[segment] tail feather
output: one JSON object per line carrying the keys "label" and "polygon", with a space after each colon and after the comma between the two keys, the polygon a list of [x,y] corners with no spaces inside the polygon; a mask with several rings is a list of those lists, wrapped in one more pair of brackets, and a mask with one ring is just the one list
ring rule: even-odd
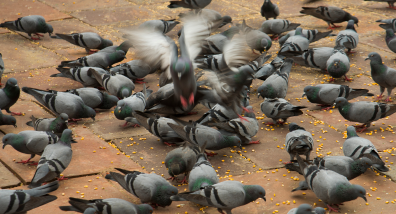
{"label": "tail feather", "polygon": [[28,190],[24,190],[24,192],[29,194],[31,196],[39,197],[45,195],[58,189],[59,187],[59,183],[58,181],[54,181],[54,182],[49,183],[45,185],[41,186]]}
{"label": "tail feather", "polygon": [[170,1],[170,5],[169,3],[168,8],[176,8],[185,7],[189,8],[189,5],[185,4],[184,1]]}
{"label": "tail feather", "polygon": [[18,210],[18,213],[25,213],[30,210],[34,209],[43,205],[51,202],[57,199],[57,197],[52,195],[43,195],[45,196],[37,197],[31,197],[29,201],[25,204],[24,205],[22,210]]}
{"label": "tail feather", "polygon": [[129,174],[138,174],[136,175],[141,174],[142,174],[142,172],[136,171],[131,171],[124,169],[118,168],[114,168],[117,170],[124,174],[124,175]]}
{"label": "tail feather", "polygon": [[386,30],[387,29],[392,29],[393,28],[392,24],[380,24],[379,26],[384,29]]}
{"label": "tail feather", "polygon": [[60,38],[69,42],[69,43],[76,44],[75,41],[71,35],[66,34],[62,34],[56,33],[55,35]]}
{"label": "tail feather", "polygon": [[112,172],[110,172],[111,177],[118,183],[126,190],[129,191],[127,185],[125,181],[125,176],[118,173]]}
{"label": "tail feather", "polygon": [[290,23],[288,29],[287,27],[287,31],[290,31],[295,29],[302,24],[298,23]]}
{"label": "tail feather", "polygon": [[379,171],[384,172],[388,172],[389,171],[389,167],[388,169],[385,165],[376,164],[373,164],[373,168],[374,167]]}
{"label": "tail feather", "polygon": [[38,89],[27,87],[22,87],[22,91],[33,96],[36,100],[40,102],[42,105],[47,106],[47,102],[46,104],[44,100],[43,101],[43,96],[47,94],[52,94],[49,92]]}
{"label": "tail feather", "polygon": [[317,41],[323,38],[327,37],[331,35],[332,31],[328,31],[326,32],[318,32],[315,36],[315,38],[310,42],[312,43]]}
{"label": "tail feather", "polygon": [[12,21],[8,21],[8,22],[1,23],[0,26],[1,27],[7,28],[8,29],[17,31],[17,29],[14,25]]}

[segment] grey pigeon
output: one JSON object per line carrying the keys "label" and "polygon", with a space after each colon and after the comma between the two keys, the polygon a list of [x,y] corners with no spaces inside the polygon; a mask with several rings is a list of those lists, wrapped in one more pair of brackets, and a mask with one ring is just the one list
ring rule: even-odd
{"label": "grey pigeon", "polygon": [[79,58],[76,60],[66,61],[62,61],[60,65],[57,67],[76,67],[74,66],[81,67],[97,67],[105,69],[112,66],[112,65],[125,59],[125,52],[121,50],[117,50],[117,51],[109,53],[107,52],[99,52],[86,56]]}
{"label": "grey pigeon", "polygon": [[315,209],[310,206],[312,205],[306,204],[301,204],[299,207],[291,209],[287,214],[326,214],[326,210],[321,207],[316,207]]}
{"label": "grey pigeon", "polygon": [[139,111],[143,112],[144,111],[146,106],[146,102],[148,95],[145,86],[145,84],[142,92],[138,92],[129,97],[123,99],[118,101],[114,113],[117,119],[122,120],[123,120],[129,117],[132,117],[135,111]]}
{"label": "grey pigeon", "polygon": [[[302,35],[306,37],[309,41],[311,43],[315,42],[323,38],[330,36],[334,36],[336,35],[332,34],[331,35],[332,31],[322,32],[317,31],[319,30],[309,30],[303,29],[302,31]],[[280,46],[284,46],[283,45],[289,37],[293,36],[295,35],[295,31],[290,31],[285,35],[280,38],[279,41]]]}
{"label": "grey pigeon", "polygon": [[[302,181],[300,181],[299,184],[299,186],[291,191],[292,192],[294,192],[300,190],[308,190],[311,188],[308,186],[308,182],[307,184],[306,180]],[[297,167],[300,169],[296,169],[295,166],[297,165],[293,165],[293,169],[291,169],[287,166],[290,164],[287,164],[286,167],[286,169],[289,169],[291,171],[296,171],[302,174],[304,174],[301,171],[301,169],[298,164]]]}
{"label": "grey pigeon", "polygon": [[366,172],[367,169],[371,167],[373,163],[369,158],[365,157],[364,156],[358,159],[354,159],[350,157],[346,156],[327,156],[323,158],[316,157],[313,161],[313,163],[317,165],[319,167],[325,167],[325,168],[336,172],[344,176],[349,180],[351,180],[361,175]]}
{"label": "grey pigeon", "polygon": [[256,30],[252,28],[247,25],[245,20],[244,19],[241,26],[241,30],[245,35],[246,41],[249,46],[252,50],[252,51],[256,50],[262,53],[269,50],[270,49],[272,45],[272,41],[270,37],[265,33],[259,30]]}
{"label": "grey pigeon", "polygon": [[115,198],[99,199],[87,200],[76,198],[70,197],[69,202],[72,206],[60,206],[59,208],[63,211],[74,211],[80,213],[88,214],[103,213],[111,213],[118,214],[116,213],[141,214],[150,214],[153,212],[153,208],[149,204],[144,204],[136,205],[128,201],[122,200],[124,199]]}
{"label": "grey pigeon", "polygon": [[44,150],[42,154],[39,162],[34,176],[31,182],[28,187],[30,188],[34,188],[42,185],[42,183],[47,182],[57,177],[60,179],[64,179],[60,175],[67,167],[70,163],[72,158],[72,154],[71,143],[73,139],[72,136],[72,131],[69,129],[64,130],[60,139],[54,144],[47,145]]}
{"label": "grey pigeon", "polygon": [[143,78],[152,72],[152,68],[146,63],[141,60],[133,60],[122,64],[120,64],[110,69],[110,73],[115,73],[123,75],[131,79],[136,83],[143,83]]}
{"label": "grey pigeon", "polygon": [[97,70],[99,73],[104,74],[108,73],[107,71],[101,68],[93,67],[74,67],[70,68],[62,67],[57,67],[56,69],[61,73],[53,74],[49,77],[62,77],[71,79],[81,83],[84,87],[99,87],[101,86],[97,80],[93,77],[88,75],[88,70],[91,69]]}
{"label": "grey pigeon", "polygon": [[23,164],[32,162],[30,160],[36,156],[34,155],[42,155],[43,152],[47,145],[56,143],[59,139],[57,135],[49,131],[23,131],[16,134],[10,133],[5,135],[2,140],[3,142],[3,150],[6,145],[11,145],[15,149],[20,152],[25,154],[29,154],[32,156],[28,160],[17,162]]}
{"label": "grey pigeon", "polygon": [[[264,21],[259,29],[261,31],[267,34],[279,35],[283,33],[284,32],[295,30],[298,26],[302,25],[298,23],[292,23],[288,20],[280,19],[271,19],[273,20],[268,20]],[[275,40],[278,38],[274,39]]]}
{"label": "grey pigeon", "polygon": [[322,72],[325,72],[327,69],[327,62],[329,58],[333,55],[334,49],[335,48],[325,47],[320,47],[318,48],[313,48],[303,52],[303,54],[299,56],[292,57],[295,63],[305,66],[315,68],[321,69]]}
{"label": "grey pigeon", "polygon": [[394,0],[363,0],[366,1],[371,1],[380,2],[384,2],[388,3],[389,6],[387,8],[393,9],[396,10],[396,6],[395,8],[394,4],[396,1]]}
{"label": "grey pigeon", "polygon": [[335,101],[334,105],[337,107],[340,113],[345,119],[354,122],[364,123],[362,126],[356,126],[363,129],[359,132],[362,132],[370,126],[372,122],[391,115],[396,112],[396,105],[390,104],[362,101],[351,103],[348,102],[348,100],[342,97],[338,97]]}
{"label": "grey pigeon", "polygon": [[318,104],[321,106],[332,106],[338,97],[343,97],[348,100],[350,100],[360,96],[375,96],[371,92],[370,94],[368,89],[357,89],[351,88],[347,85],[327,84],[321,84],[314,86],[305,86],[304,91],[303,97],[306,96],[309,102]]}
{"label": "grey pigeon", "polygon": [[96,49],[100,50],[113,45],[113,42],[107,39],[102,38],[101,36],[96,33],[90,32],[84,32],[82,33],[62,34],[56,33],[56,36],[72,44],[85,48],[85,49],[87,53],[91,53],[95,52],[90,50],[92,49]]}
{"label": "grey pigeon", "polygon": [[27,87],[23,87],[22,90],[26,93],[32,95],[37,101],[57,115],[59,115],[62,113],[66,113],[69,117],[71,119],[89,118],[95,119],[96,113],[93,109],[84,104],[83,100],[79,96],[72,94],[60,92],[58,93],[54,91],[45,91],[37,89]]}
{"label": "grey pigeon", "polygon": [[356,31],[354,26],[355,22],[352,19],[348,21],[348,23],[347,28],[344,30],[339,32],[336,39],[336,44],[343,46],[348,49],[348,52],[346,53],[356,53],[351,51],[351,49],[353,49],[357,47],[359,40],[359,35]]}
{"label": "grey pigeon", "polygon": [[58,189],[59,185],[58,181],[55,181],[33,189],[27,190],[17,189],[19,190],[1,189],[0,192],[0,214],[23,214],[29,211],[46,204],[51,202],[57,199],[57,196],[48,195],[48,193],[52,192]]}
{"label": "grey pigeon", "polygon": [[118,99],[116,96],[107,94],[106,92],[99,91],[98,89],[94,88],[81,88],[77,89],[67,90],[66,92],[73,94],[78,96],[83,100],[84,104],[94,109],[96,108],[101,109],[109,109],[117,105]]}
{"label": "grey pigeon", "polygon": [[19,99],[20,93],[20,89],[15,78],[11,78],[9,79],[8,79],[4,88],[2,89],[0,89],[0,109],[5,109],[7,113],[11,113],[11,115],[22,115],[22,113],[11,112],[10,109],[10,107],[14,105],[17,101]]}
{"label": "grey pigeon", "polygon": [[212,127],[213,126],[223,131],[235,134],[242,140],[242,144],[258,144],[259,140],[255,141],[251,141],[251,138],[256,135],[259,129],[259,125],[255,115],[252,107],[248,105],[247,109],[250,110],[244,114],[244,117],[232,119],[228,121],[224,122],[216,122],[208,123],[207,125]]}
{"label": "grey pigeon", "polygon": [[261,86],[257,89],[258,95],[258,97],[261,96],[264,98],[282,98],[286,97],[290,72],[292,67],[293,59],[286,59],[281,67],[273,74],[264,81]]}
{"label": "grey pigeon", "polygon": [[[352,19],[357,26],[358,22],[358,19],[342,9],[338,7],[332,6],[320,6],[318,7],[301,7],[304,9],[300,11],[300,13],[310,15],[323,20],[327,22],[328,26],[329,29],[333,29],[339,27],[341,27],[333,24],[338,23],[346,22]],[[330,24],[334,26],[332,28]]]}
{"label": "grey pigeon", "polygon": [[4,62],[2,58],[2,54],[0,52],[0,87],[2,85],[1,81],[5,68]]}
{"label": "grey pigeon", "polygon": [[198,204],[205,206],[209,206],[217,208],[219,212],[223,213],[223,209],[227,214],[231,214],[232,209],[249,203],[259,198],[265,199],[265,192],[264,188],[258,185],[245,185],[238,181],[225,181],[210,186],[206,186],[199,190],[192,192],[181,193],[176,196],[172,196],[171,199],[177,201],[181,200],[185,200]]}
{"label": "grey pigeon", "polygon": [[383,64],[381,56],[377,53],[375,52],[371,52],[365,60],[370,60],[371,74],[373,80],[380,86],[380,90],[381,94],[379,95],[377,99],[381,99],[386,87],[388,94],[388,98],[387,96],[386,102],[390,102],[390,96],[392,91],[396,86],[396,69],[391,68]]}
{"label": "grey pigeon", "polygon": [[[198,15],[198,17],[204,19],[207,23],[209,28],[211,28],[211,32],[213,32],[222,27],[230,23],[232,23],[232,19],[231,17],[227,15],[223,16],[218,12],[214,10],[206,9],[200,9],[196,10],[193,10],[189,12],[185,13],[180,13],[179,16],[180,18],[184,18],[188,16],[194,16]],[[220,22],[220,24],[217,23]]]}
{"label": "grey pigeon", "polygon": [[182,181],[179,182],[182,183],[187,183],[186,177],[195,165],[197,158],[197,156],[200,152],[200,148],[196,145],[194,145],[186,141],[183,145],[169,152],[168,153],[165,158],[165,165],[167,169],[168,167],[168,174],[172,177],[168,178],[172,180],[177,179],[176,176],[184,173],[184,177]]}
{"label": "grey pigeon", "polygon": [[235,34],[239,33],[240,29],[236,26],[234,26],[221,33],[210,36],[205,39],[203,45],[201,54],[221,54],[223,51],[225,44],[226,46],[227,41],[231,40]]}
{"label": "grey pigeon", "polygon": [[14,117],[10,115],[4,115],[0,110],[0,126],[5,125],[13,125],[16,129],[16,126],[17,128],[16,121],[15,117]]}
{"label": "grey pigeon", "polygon": [[384,19],[382,20],[377,20],[376,22],[384,23],[385,24],[380,24],[379,26],[384,29],[386,30],[389,29],[393,29],[394,32],[396,29],[396,19]]}
{"label": "grey pigeon", "polygon": [[[0,27],[3,27],[11,30],[23,32],[27,33],[31,38],[33,40],[39,40],[39,38],[44,36],[38,33],[49,33],[50,37],[52,32],[53,34],[53,27],[45,21],[44,17],[37,15],[31,15],[29,16],[21,17],[14,21],[8,21],[0,24]],[[37,35],[37,38],[33,37],[32,34]]]}
{"label": "grey pigeon", "polygon": [[[128,50],[134,45],[129,41],[128,40],[123,42],[119,45],[117,45],[109,46],[105,48],[98,51],[98,53],[105,53],[109,54],[116,53],[118,51],[123,51],[126,55],[128,52]],[[122,59],[119,60],[122,61]]]}
{"label": "grey pigeon", "polygon": [[390,169],[386,167],[384,162],[382,161],[378,152],[374,145],[370,140],[360,137],[357,135],[355,127],[351,126],[350,126],[348,127],[347,128],[347,138],[344,143],[343,145],[343,149],[344,155],[352,158],[356,160],[360,158],[365,157],[371,160],[372,164],[373,167],[382,172],[386,172]]}
{"label": "grey pigeon", "polygon": [[[285,99],[281,98],[269,99],[267,98],[260,104],[261,110],[267,117],[272,119],[274,123],[280,123],[282,124],[286,122],[289,117],[301,115],[304,113],[300,110],[307,107],[303,106],[295,106],[286,101]],[[284,122],[277,121],[280,119],[284,120],[282,121]],[[272,123],[266,123],[269,124],[274,124]]]}
{"label": "grey pigeon", "polygon": [[290,51],[303,51],[308,50],[309,42],[309,41],[302,33],[302,29],[301,27],[297,27],[297,28],[294,35],[289,37],[281,47],[279,51],[279,53]]}
{"label": "grey pigeon", "polygon": [[344,51],[344,47],[342,46],[337,45],[334,49],[334,50],[333,54],[329,57],[326,64],[327,70],[327,72],[333,77],[328,81],[335,81],[334,78],[339,78],[343,76],[345,77],[345,81],[350,81],[353,79],[349,79],[346,75],[346,74],[350,69],[350,62],[349,58],[345,52]]}
{"label": "grey pigeon", "polygon": [[254,75],[254,78],[259,79],[264,81],[273,74],[274,74],[276,70],[282,66],[283,64],[284,59],[286,59],[285,57],[281,55],[277,55],[274,60],[269,63],[265,64],[260,68],[258,69]]}
{"label": "grey pigeon", "polygon": [[271,0],[264,0],[264,2],[261,8],[261,13],[262,17],[265,17],[267,21],[270,18],[276,19],[279,14],[280,14],[279,9],[279,7],[275,4],[272,3]]}
{"label": "grey pigeon", "polygon": [[235,112],[231,109],[223,106],[219,104],[217,104],[214,106],[199,119],[196,122],[203,125],[207,123],[208,122],[218,121],[221,122],[226,122],[226,121],[238,118],[238,115],[242,114],[242,108],[240,108],[240,111],[236,112]]}
{"label": "grey pigeon", "polygon": [[[358,185],[352,185],[345,176],[339,174],[331,170],[324,168],[320,168],[315,165],[307,165],[298,154],[297,156],[297,160],[306,180],[310,189],[314,192],[316,196],[326,204],[329,210],[333,211],[338,212],[338,206],[345,202],[354,200],[360,197],[367,201],[366,196],[366,190],[362,186]],[[337,206],[337,208],[331,207],[333,206]]]}
{"label": "grey pigeon", "polygon": [[201,153],[197,155],[197,159],[195,164],[190,172],[188,182],[188,187],[189,191],[197,191],[202,188],[206,186],[210,186],[215,184],[219,182],[219,178],[217,175],[217,173],[207,158],[207,154]]}
{"label": "grey pigeon", "polygon": [[139,25],[139,28],[142,28],[160,32],[164,34],[165,34],[171,31],[174,27],[180,23],[180,22],[173,19],[171,20],[164,20],[160,19],[162,20],[150,20],[143,23]]}
{"label": "grey pigeon", "polygon": [[170,197],[178,193],[178,189],[170,184],[162,177],[154,173],[150,174],[146,174],[141,172],[135,171],[129,171],[124,169],[114,168],[124,174],[124,176],[118,173],[112,172],[108,175],[106,175],[106,178],[114,180],[117,182],[127,191],[140,199],[142,203],[149,203],[155,206],[159,206],[163,207],[168,206],[172,203]]}
{"label": "grey pigeon", "polygon": [[394,52],[396,53],[396,37],[394,33],[394,30],[392,29],[386,29],[386,38],[385,36],[386,43],[389,49]]}
{"label": "grey pigeon", "polygon": [[130,96],[135,88],[135,86],[133,82],[128,78],[122,75],[116,73],[106,74],[99,73],[97,70],[91,69],[89,70],[88,71],[88,75],[91,76],[95,77],[96,79],[105,89],[108,92],[112,95],[116,96],[120,98],[125,98]]}
{"label": "grey pigeon", "polygon": [[297,125],[296,123],[290,123],[289,126],[289,132],[286,136],[285,143],[286,147],[286,151],[289,153],[290,157],[290,161],[294,161],[295,157],[298,155],[303,154],[306,156],[306,160],[308,161],[310,156],[311,151],[313,150],[314,144],[313,138],[311,134],[302,127]]}
{"label": "grey pigeon", "polygon": [[170,1],[170,3],[168,6],[168,8],[178,8],[183,7],[181,8],[197,9],[201,9],[205,7],[210,4],[212,0],[193,0],[195,1],[187,0],[182,0],[178,1]]}
{"label": "grey pigeon", "polygon": [[31,117],[31,121],[25,123],[29,126],[33,127],[35,131],[44,131],[51,132],[59,136],[60,137],[64,130],[68,128],[68,122],[69,116],[65,113],[61,113],[55,118],[37,118],[32,115]]}

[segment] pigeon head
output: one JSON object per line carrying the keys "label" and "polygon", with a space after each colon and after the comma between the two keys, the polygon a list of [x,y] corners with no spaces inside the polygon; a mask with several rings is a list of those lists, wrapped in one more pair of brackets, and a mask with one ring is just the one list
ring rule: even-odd
{"label": "pigeon head", "polygon": [[154,210],[153,209],[151,205],[147,204],[139,204],[141,205],[137,205],[137,209],[138,211],[137,213],[141,214],[139,213],[144,214],[153,213]]}
{"label": "pigeon head", "polygon": [[382,60],[381,56],[377,53],[376,52],[373,52],[369,53],[367,58],[364,60],[371,60],[372,63],[381,63],[382,65]]}
{"label": "pigeon head", "polygon": [[[353,199],[352,200],[357,198],[359,197],[363,198],[367,203],[366,195],[366,191],[362,186],[358,185],[352,185],[352,190],[349,191],[352,199],[353,196]],[[349,195],[348,193],[347,195]]]}
{"label": "pigeon head", "polygon": [[262,53],[265,51],[269,50],[271,48],[272,44],[271,40],[269,40],[265,38],[264,38],[260,40],[260,46],[263,47],[259,50],[261,54]]}
{"label": "pigeon head", "polygon": [[312,207],[310,206],[312,205],[307,204],[304,204],[300,205],[297,209],[297,210],[295,214],[299,214],[312,213],[313,211]]}
{"label": "pigeon head", "polygon": [[170,166],[169,167],[168,171],[169,175],[174,176],[178,175],[182,173],[186,170],[185,164],[182,158],[177,158],[177,160],[175,159],[174,158]]}
{"label": "pigeon head", "polygon": [[19,98],[20,93],[20,89],[15,78],[10,78],[6,83],[5,87],[3,89],[7,96],[11,98]]}
{"label": "pigeon head", "polygon": [[103,100],[101,105],[100,108],[105,109],[109,109],[116,105],[119,101],[119,100],[116,96],[112,95],[110,95],[107,93],[102,93],[103,95]]}
{"label": "pigeon head", "polygon": [[242,148],[242,144],[241,144],[242,142],[240,138],[236,136],[225,136],[224,139],[225,137],[225,141],[228,145],[232,146],[236,146],[240,148],[241,150]]}
{"label": "pigeon head", "polygon": [[311,102],[315,102],[315,101],[318,97],[318,93],[317,93],[319,90],[320,89],[314,86],[306,86],[304,89],[304,95],[303,93],[302,97],[307,96],[308,100]]}
{"label": "pigeon head", "polygon": [[297,27],[295,31],[295,35],[299,35],[303,36],[302,32],[302,28],[301,27]]}
{"label": "pigeon head", "polygon": [[347,129],[347,139],[350,138],[354,137],[358,137],[357,133],[356,132],[356,128],[353,126],[348,126]]}
{"label": "pigeon head", "polygon": [[349,19],[346,29],[350,29],[355,31],[356,33],[356,30],[354,26],[354,24],[358,24],[356,23],[355,22],[352,18],[350,21]]}
{"label": "pigeon head", "polygon": [[124,100],[119,100],[117,104],[117,106],[114,111],[114,113],[117,119],[122,120],[123,120],[127,117],[128,117],[132,116],[132,112],[133,112],[132,108],[129,107]]}
{"label": "pigeon head", "polygon": [[132,43],[133,42],[131,42],[127,40],[128,41],[125,41],[119,45],[116,49],[117,50],[121,50],[126,54],[131,47],[133,46]]}
{"label": "pigeon head", "polygon": [[24,137],[20,135],[11,133],[9,133],[4,136],[2,140],[3,142],[3,149],[4,149],[6,145],[10,145],[16,149],[20,148],[23,149],[24,145],[23,146]]}
{"label": "pigeon head", "polygon": [[109,60],[110,64],[114,64],[115,63],[120,62],[126,58],[125,55],[127,54],[122,50],[117,50],[113,53],[109,54]]}
{"label": "pigeon head", "polygon": [[305,130],[303,127],[299,126],[295,123],[294,124],[293,122],[289,124],[289,131],[291,132],[295,130]]}
{"label": "pigeon head", "polygon": [[50,36],[51,36],[51,35],[53,32],[53,28],[50,24],[46,24],[46,32],[48,32]]}
{"label": "pigeon head", "polygon": [[230,16],[226,15],[222,17],[223,22],[222,25],[223,26],[229,23],[232,23],[232,18]]}
{"label": "pigeon head", "polygon": [[354,21],[354,25],[355,23],[358,27],[358,22],[359,22],[358,18],[354,16],[351,16],[350,19]]}
{"label": "pigeon head", "polygon": [[113,46],[113,42],[112,41],[107,39],[103,39],[101,45],[102,46],[98,49],[103,49],[110,46]]}
{"label": "pigeon head", "polygon": [[245,195],[245,204],[249,203],[259,198],[261,198],[265,200],[266,201],[265,195],[266,193],[263,187],[262,187],[258,185],[244,185],[243,188],[246,194]]}
{"label": "pigeon head", "polygon": [[179,59],[174,65],[173,69],[177,74],[178,79],[180,80],[182,77],[182,75],[189,71],[191,68],[190,63],[186,62],[183,60]]}
{"label": "pigeon head", "polygon": [[123,99],[129,97],[132,93],[131,89],[129,87],[125,87],[125,85],[123,88],[122,86],[118,92],[117,96]]}
{"label": "pigeon head", "polygon": [[299,190],[308,190],[309,188],[308,183],[304,180],[305,181],[300,181],[299,184],[299,186],[291,191],[292,192]]}
{"label": "pigeon head", "polygon": [[370,168],[373,164],[373,163],[370,159],[366,157],[362,157],[362,158],[355,160],[355,162],[353,162],[351,167],[353,172],[357,173],[355,174],[361,174],[363,173],[368,169],[366,168]]}
{"label": "pigeon head", "polygon": [[165,185],[157,186],[157,190],[155,196],[154,194],[153,202],[154,202],[160,206],[165,207],[165,206],[169,206],[172,202],[172,201],[170,198],[170,197],[178,194],[178,189],[175,187],[168,184],[169,185]]}
{"label": "pigeon head", "polygon": [[348,104],[348,100],[343,97],[339,97],[337,98],[336,99],[334,105],[336,107],[340,107],[344,106]]}
{"label": "pigeon head", "polygon": [[68,122],[69,117],[68,116],[66,113],[61,113],[58,118],[60,118],[62,121],[67,122]]}
{"label": "pigeon head", "polygon": [[72,130],[68,129],[65,129],[62,133],[60,140],[62,142],[67,143],[65,144],[70,145],[70,143],[71,143],[73,139],[72,134]]}
{"label": "pigeon head", "polygon": [[95,110],[90,107],[89,107],[85,105],[84,106],[83,114],[82,118],[86,118],[90,117],[91,118],[95,121],[95,118],[96,114]]}
{"label": "pigeon head", "polygon": [[314,210],[315,213],[318,214],[326,214],[326,210],[324,208],[320,207],[316,207]]}

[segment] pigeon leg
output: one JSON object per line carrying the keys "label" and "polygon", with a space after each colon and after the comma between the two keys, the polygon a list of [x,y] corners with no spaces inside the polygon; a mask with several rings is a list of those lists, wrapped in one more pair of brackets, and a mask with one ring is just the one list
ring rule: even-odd
{"label": "pigeon leg", "polygon": [[238,116],[241,120],[248,121],[247,119],[238,114]]}
{"label": "pigeon leg", "polygon": [[351,51],[351,49],[347,49],[349,50],[345,53],[347,54],[351,54],[356,53],[355,51]]}
{"label": "pigeon leg", "polygon": [[198,112],[188,112],[187,115],[194,115],[198,114]]}
{"label": "pigeon leg", "polygon": [[31,164],[30,162],[29,165],[36,166],[38,165],[38,162],[33,162],[33,160]]}
{"label": "pigeon leg", "polygon": [[167,180],[171,180],[172,181],[176,180],[177,182],[177,177],[170,176],[172,177],[167,178]]}
{"label": "pigeon leg", "polygon": [[98,52],[98,50],[89,50],[88,54],[92,54]]}
{"label": "pigeon leg", "polygon": [[272,37],[271,35],[271,39],[274,41],[277,41],[279,39],[279,35],[274,35]]}
{"label": "pigeon leg", "polygon": [[44,37],[44,35],[37,33],[33,33],[36,35],[40,37]]}
{"label": "pigeon leg", "polygon": [[246,112],[250,112],[248,113],[252,112],[252,111],[244,107],[241,108]]}
{"label": "pigeon leg", "polygon": [[64,180],[68,180],[68,178],[66,178],[63,176],[60,177],[56,180],[60,181]]}
{"label": "pigeon leg", "polygon": [[73,118],[69,119],[69,122],[73,123],[74,122],[81,121],[83,119],[78,119]]}
{"label": "pigeon leg", "polygon": [[215,157],[213,156],[217,155],[217,153],[211,152],[209,153],[205,151],[206,155],[208,156]]}
{"label": "pigeon leg", "polygon": [[348,78],[345,74],[344,77],[345,75],[345,81],[352,81],[353,79]]}
{"label": "pigeon leg", "polygon": [[32,159],[30,158],[24,161],[23,160],[15,163],[20,163],[25,164],[31,162],[33,163],[33,161],[29,161]]}
{"label": "pigeon leg", "polygon": [[176,144],[169,143],[167,142],[163,142],[165,145],[170,146],[175,146]]}
{"label": "pigeon leg", "polygon": [[140,81],[144,81],[144,78],[136,78],[136,80]]}
{"label": "pigeon leg", "polygon": [[335,79],[333,77],[328,81],[331,82],[335,82]]}
{"label": "pigeon leg", "polygon": [[383,95],[383,91],[378,97],[377,95],[377,100],[381,100],[382,96],[383,97],[382,93]]}
{"label": "pigeon leg", "polygon": [[95,87],[99,90],[105,90],[105,88],[101,86],[97,87]]}
{"label": "pigeon leg", "polygon": [[266,125],[277,125],[275,123],[269,122],[267,123],[264,124]]}
{"label": "pigeon leg", "polygon": [[337,212],[339,212],[338,209],[334,208],[327,204],[327,206],[330,212],[332,211]]}
{"label": "pigeon leg", "polygon": [[0,75],[0,86],[4,85],[1,83],[1,81],[2,79]]}
{"label": "pigeon leg", "polygon": [[250,141],[249,144],[260,144],[260,141],[258,140],[256,141]]}
{"label": "pigeon leg", "polygon": [[217,209],[219,213],[224,214],[226,214],[222,211],[223,210],[219,208]]}
{"label": "pigeon leg", "polygon": [[14,116],[23,116],[23,113],[21,112],[11,112],[11,115]]}
{"label": "pigeon leg", "polygon": [[386,102],[392,102],[389,96],[388,97],[385,101]]}
{"label": "pigeon leg", "polygon": [[339,28],[343,26],[338,26],[334,24],[332,24],[333,26],[333,28]]}
{"label": "pigeon leg", "polygon": [[126,122],[122,125],[118,125],[121,127],[126,127],[128,124],[128,122]]}
{"label": "pigeon leg", "polygon": [[320,109],[322,110],[328,110],[332,109],[332,106],[327,107]]}
{"label": "pigeon leg", "polygon": [[142,84],[147,83],[147,82],[135,80],[134,83],[137,84]]}
{"label": "pigeon leg", "polygon": [[358,130],[357,131],[361,133],[367,129],[369,127],[364,126],[362,129]]}
{"label": "pigeon leg", "polygon": [[188,183],[186,179],[187,175],[186,177],[185,175],[182,181],[179,181],[179,183],[183,184],[187,184]]}
{"label": "pigeon leg", "polygon": [[40,40],[40,38],[36,38],[32,36],[31,35],[31,39],[34,40]]}

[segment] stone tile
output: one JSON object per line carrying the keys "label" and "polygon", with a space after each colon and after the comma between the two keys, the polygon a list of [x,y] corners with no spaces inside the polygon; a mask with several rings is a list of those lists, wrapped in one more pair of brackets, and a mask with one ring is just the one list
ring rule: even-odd
{"label": "stone tile", "polygon": [[43,3],[47,4],[61,11],[65,11],[69,12],[74,11],[79,11],[93,9],[105,8],[114,7],[124,6],[130,4],[128,1],[124,0],[117,0],[113,1],[107,0],[98,0],[94,1],[84,0],[77,1],[73,0],[74,1],[54,0],[46,1],[44,0]]}
{"label": "stone tile", "polygon": [[0,174],[2,175],[0,179],[0,188],[5,188],[7,187],[19,185],[21,182],[15,175],[0,162]]}
{"label": "stone tile", "polygon": [[70,18],[71,16],[61,12],[45,4],[38,1],[26,0],[14,0],[10,1],[4,1],[0,2],[0,22],[9,21],[14,21],[20,17],[32,15],[40,15],[44,17],[48,21]]}
{"label": "stone tile", "polygon": [[10,31],[4,28],[0,28],[0,34],[3,34],[11,32]]}
{"label": "stone tile", "polygon": [[112,140],[110,139],[122,138],[139,136],[150,133],[143,127],[137,127],[135,128],[130,126],[124,128],[120,128],[125,122],[126,121],[122,121],[115,118],[114,114],[112,114],[111,119],[106,119],[101,121],[97,121],[89,127],[92,129],[95,134],[99,135],[107,141]]}
{"label": "stone tile", "polygon": [[[50,51],[40,47],[22,37],[17,34],[4,34],[0,36],[0,43],[2,43],[2,53],[5,66],[5,73],[16,72],[38,68],[48,67],[56,65],[61,61],[61,57]],[[48,37],[44,37],[45,40],[49,39]]]}

